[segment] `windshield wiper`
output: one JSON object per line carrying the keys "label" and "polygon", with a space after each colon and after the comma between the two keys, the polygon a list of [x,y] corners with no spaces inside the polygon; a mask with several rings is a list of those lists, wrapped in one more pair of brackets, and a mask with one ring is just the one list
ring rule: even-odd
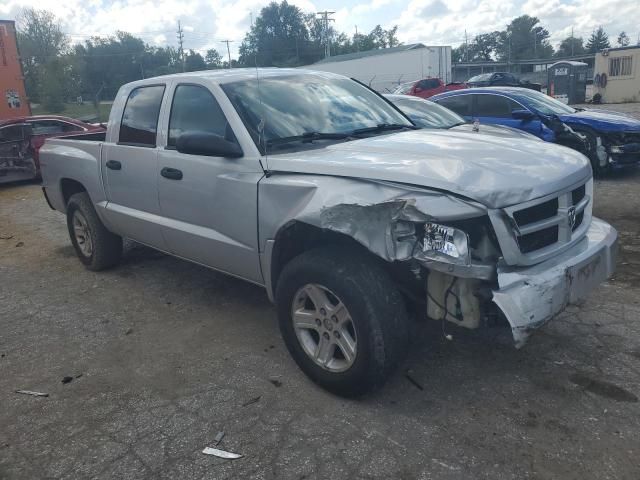
{"label": "windshield wiper", "polygon": [[420,128],[414,125],[396,124],[389,124],[383,123],[373,127],[369,127],[357,129],[353,130],[350,135],[356,135],[372,133],[377,133],[387,131],[405,129],[410,129],[414,130]]}
{"label": "windshield wiper", "polygon": [[312,132],[306,132],[300,135],[291,136],[272,139],[267,141],[267,146],[274,146],[297,142],[307,143],[311,143],[315,140],[338,140],[346,138],[351,134],[343,133],[334,133]]}

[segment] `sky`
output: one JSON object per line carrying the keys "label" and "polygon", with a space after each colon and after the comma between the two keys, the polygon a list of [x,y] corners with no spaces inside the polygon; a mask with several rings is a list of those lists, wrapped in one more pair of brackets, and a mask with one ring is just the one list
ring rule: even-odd
{"label": "sky", "polygon": [[[605,1],[577,0],[388,0],[288,0],[306,12],[334,11],[335,26],[338,31],[368,33],[377,23],[386,28],[398,25],[398,38],[405,43],[421,42],[430,45],[448,45],[457,46],[465,41],[465,31],[470,41],[475,35],[503,29],[512,18],[524,14],[538,17],[551,34],[551,42],[555,47],[574,30],[574,36],[582,36],[586,40],[594,29],[601,25],[609,35],[613,46],[620,31],[626,31],[634,45],[638,41],[640,33],[640,0],[609,0]],[[96,35],[108,36],[120,30],[132,33],[153,45],[177,45],[176,31],[180,20],[184,33],[184,47],[202,52],[214,47],[226,57],[226,45],[220,40],[231,40],[231,56],[236,57],[238,48],[250,26],[251,21],[270,0],[0,0],[0,19],[16,19],[21,9],[29,6],[50,11],[56,15],[75,43]]]}

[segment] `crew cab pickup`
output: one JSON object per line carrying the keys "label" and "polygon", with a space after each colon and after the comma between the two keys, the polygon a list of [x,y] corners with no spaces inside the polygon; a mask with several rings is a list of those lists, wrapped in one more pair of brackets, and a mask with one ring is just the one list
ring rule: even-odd
{"label": "crew cab pickup", "polygon": [[590,162],[579,152],[542,142],[485,135],[472,131],[419,130],[386,99],[359,83],[335,74],[287,69],[236,69],[224,71],[195,72],[141,80],[121,87],[113,105],[106,134],[91,134],[47,140],[41,151],[44,192],[52,208],[66,214],[69,234],[80,261],[92,271],[114,266],[121,258],[123,237],[266,287],[269,298],[275,302],[282,336],[289,351],[302,370],[318,384],[341,395],[358,395],[382,385],[407,350],[409,313],[442,322],[442,329],[506,327],[519,347],[529,334],[574,302],[585,297],[613,272],[617,234],[610,225],[592,216],[593,186]]}

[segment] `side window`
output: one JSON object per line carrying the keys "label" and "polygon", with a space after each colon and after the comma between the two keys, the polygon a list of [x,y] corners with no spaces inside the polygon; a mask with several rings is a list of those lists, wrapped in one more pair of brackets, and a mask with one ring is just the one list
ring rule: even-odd
{"label": "side window", "polygon": [[471,116],[471,95],[458,95],[441,99],[436,102],[462,116]]}
{"label": "side window", "polygon": [[426,87],[430,89],[431,89],[439,87],[440,84],[438,80],[438,79],[433,78],[435,79],[427,79],[426,81],[428,86]]}
{"label": "side window", "polygon": [[48,135],[62,133],[66,130],[63,129],[63,123],[58,121],[50,120],[41,120],[37,121],[30,122],[33,128],[33,135]]}
{"label": "side window", "polygon": [[165,87],[163,86],[151,86],[147,87],[140,87],[131,91],[126,103],[121,123],[119,135],[119,143],[143,146],[155,147],[158,118]]}
{"label": "side window", "polygon": [[221,108],[211,92],[204,87],[195,85],[180,85],[175,89],[169,122],[169,135],[167,145],[171,147],[175,147],[177,139],[182,133],[189,131],[197,131],[211,133],[225,138],[227,131],[227,121]]}
{"label": "side window", "polygon": [[478,116],[507,118],[511,117],[512,108],[508,98],[502,96],[485,94],[481,95],[476,95],[476,103],[475,114]]}

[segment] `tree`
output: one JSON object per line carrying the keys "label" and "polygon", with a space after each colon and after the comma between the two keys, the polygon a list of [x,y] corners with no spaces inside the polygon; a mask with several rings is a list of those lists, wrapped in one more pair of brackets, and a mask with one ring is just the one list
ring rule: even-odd
{"label": "tree", "polygon": [[17,30],[17,37],[22,61],[27,93],[31,100],[39,101],[39,94],[43,87],[42,82],[50,80],[46,75],[45,66],[48,62],[65,53],[68,47],[68,38],[62,31],[60,23],[53,14],[45,10],[39,10],[31,8],[26,8],[18,15]]}
{"label": "tree", "polygon": [[493,59],[500,40],[500,31],[495,31],[490,33],[477,35],[468,47],[468,52],[465,53],[470,61],[489,61]]}
{"label": "tree", "polygon": [[539,18],[527,15],[523,15],[512,20],[505,31],[500,32],[496,49],[499,59],[503,61],[512,61],[516,60],[538,58],[543,59],[550,58],[553,54],[553,48],[549,42],[549,34],[548,30],[539,25]]}
{"label": "tree", "polygon": [[204,70],[208,67],[204,59],[201,54],[194,51],[194,50],[190,49],[185,56],[185,71],[196,71]]}
{"label": "tree", "polygon": [[610,44],[608,36],[605,32],[602,26],[600,26],[594,31],[588,41],[587,40],[586,48],[589,53],[596,53],[606,48],[610,48]]}
{"label": "tree", "polygon": [[206,51],[204,60],[206,64],[206,68],[211,69],[217,69],[222,67],[222,57],[216,49],[210,49]]}
{"label": "tree", "polygon": [[625,47],[629,45],[630,44],[630,40],[628,36],[625,31],[622,31],[618,36],[617,40],[617,44],[621,47]]}
{"label": "tree", "polygon": [[263,8],[240,46],[240,62],[244,65],[271,66],[292,66],[300,64],[300,47],[308,42],[309,34],[305,20],[305,16],[299,8],[289,4],[284,0],[280,4],[273,2]]}
{"label": "tree", "polygon": [[572,36],[566,38],[561,42],[555,55],[560,58],[575,55],[581,55],[586,52],[583,41],[582,37],[570,37]]}

